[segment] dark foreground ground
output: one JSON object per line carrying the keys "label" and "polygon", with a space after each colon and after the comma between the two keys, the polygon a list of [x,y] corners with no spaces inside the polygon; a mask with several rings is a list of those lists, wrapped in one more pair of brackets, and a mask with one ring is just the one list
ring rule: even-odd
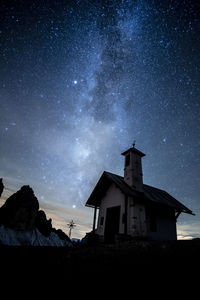
{"label": "dark foreground ground", "polygon": [[[37,282],[52,282],[59,281],[62,286],[66,284],[69,288],[71,284],[79,286],[78,282],[84,283],[84,286],[94,287],[98,290],[101,285],[110,284],[112,282],[114,290],[123,283],[131,289],[141,284],[145,290],[147,286],[147,282],[153,282],[153,286],[156,290],[162,283],[167,291],[171,287],[182,290],[185,289],[191,291],[191,287],[187,284],[192,281],[192,288],[196,286],[196,281],[200,282],[200,239],[193,240],[172,242],[164,243],[125,243],[117,245],[103,245],[83,246],[79,248],[71,249],[67,249],[63,247],[24,247],[0,246],[0,267],[1,281],[19,280],[23,285],[25,281],[34,282],[37,287]],[[181,286],[177,283],[181,281]]]}

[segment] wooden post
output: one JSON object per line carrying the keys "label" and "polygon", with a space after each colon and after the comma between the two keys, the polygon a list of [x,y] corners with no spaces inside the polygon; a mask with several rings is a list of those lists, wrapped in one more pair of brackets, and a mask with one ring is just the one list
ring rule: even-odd
{"label": "wooden post", "polygon": [[94,213],[93,224],[93,232],[95,230],[96,224],[96,218],[97,208],[95,205],[94,209]]}

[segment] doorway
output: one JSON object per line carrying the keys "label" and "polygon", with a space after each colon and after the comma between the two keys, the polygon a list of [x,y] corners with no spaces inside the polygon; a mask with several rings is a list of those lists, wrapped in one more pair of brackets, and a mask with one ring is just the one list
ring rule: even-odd
{"label": "doorway", "polygon": [[120,206],[116,206],[116,207],[107,208],[106,217],[105,228],[104,235],[104,239],[105,243],[114,243],[115,241],[115,235],[120,232],[119,231],[120,211]]}

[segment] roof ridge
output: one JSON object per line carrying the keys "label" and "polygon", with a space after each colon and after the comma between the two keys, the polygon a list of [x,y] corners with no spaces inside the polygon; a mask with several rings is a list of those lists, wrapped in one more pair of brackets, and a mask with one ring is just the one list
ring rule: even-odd
{"label": "roof ridge", "polygon": [[106,171],[103,172],[109,174],[122,178],[123,180],[123,176],[110,172]]}
{"label": "roof ridge", "polygon": [[153,188],[164,192],[169,193],[167,192],[163,189],[152,186],[151,185],[143,184],[143,186],[145,186]]}
{"label": "roof ridge", "polygon": [[[96,207],[100,205],[101,199],[108,188],[110,186],[109,182],[114,183],[120,188],[123,193],[132,197],[133,196],[139,196],[139,191],[135,190],[124,181],[124,177],[107,171],[104,171],[89,198],[86,204],[86,206]],[[193,214],[192,211],[166,191],[149,185],[143,184],[144,189],[143,196],[144,194],[144,199],[148,200],[168,206],[172,207],[178,211],[184,212],[186,213]]]}

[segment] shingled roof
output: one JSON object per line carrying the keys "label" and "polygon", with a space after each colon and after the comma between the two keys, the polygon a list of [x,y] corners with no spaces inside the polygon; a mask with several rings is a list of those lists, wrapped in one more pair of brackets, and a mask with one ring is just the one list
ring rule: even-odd
{"label": "shingled roof", "polygon": [[103,172],[103,173],[86,203],[86,206],[93,207],[100,207],[101,200],[106,193],[111,184],[115,184],[124,194],[130,196],[135,197],[142,200],[154,202],[163,205],[167,206],[172,207],[178,212],[182,212],[190,214],[193,214],[193,212],[172,196],[165,191],[145,184],[143,185],[144,189],[142,193],[137,191],[132,188],[125,182],[123,177],[109,172]]}

